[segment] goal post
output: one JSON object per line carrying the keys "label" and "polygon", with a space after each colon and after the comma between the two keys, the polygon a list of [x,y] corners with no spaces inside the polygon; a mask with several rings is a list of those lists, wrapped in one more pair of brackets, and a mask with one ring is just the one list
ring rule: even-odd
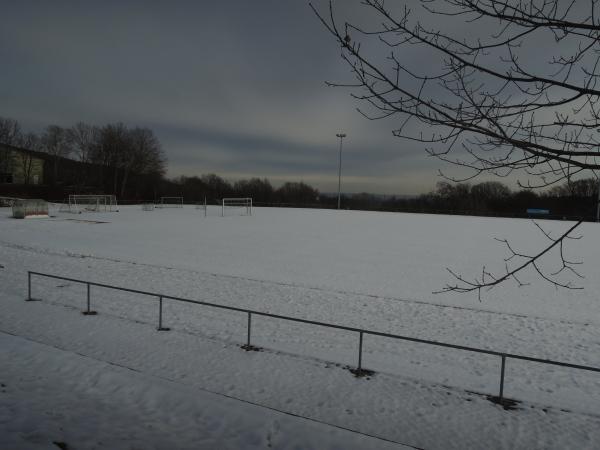
{"label": "goal post", "polygon": [[222,216],[226,216],[226,210],[233,210],[237,211],[242,215],[252,215],[252,198],[222,198]]}
{"label": "goal post", "polygon": [[165,197],[160,197],[160,201],[156,203],[155,207],[166,208],[183,208],[183,204],[184,198],[181,196],[163,196]]}
{"label": "goal post", "polygon": [[204,210],[204,215],[206,218],[207,214],[207,201],[205,196],[203,203],[197,203],[196,205],[196,209],[203,210]]}
{"label": "goal post", "polygon": [[75,212],[79,213],[85,211],[93,212],[108,211],[117,211],[117,201],[115,195],[104,195],[106,194],[89,195],[71,194],[68,198],[68,212]]}

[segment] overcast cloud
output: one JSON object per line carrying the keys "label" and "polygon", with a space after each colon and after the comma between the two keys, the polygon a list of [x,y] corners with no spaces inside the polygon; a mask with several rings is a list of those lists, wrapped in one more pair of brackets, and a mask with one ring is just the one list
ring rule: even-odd
{"label": "overcast cloud", "polygon": [[118,121],[152,128],[160,139],[168,158],[168,176],[195,175],[212,172],[231,180],[256,176],[269,178],[276,184],[287,180],[308,182],[327,193],[337,189],[337,131],[347,132],[343,156],[343,191],[405,194],[431,191],[444,164],[427,157],[421,145],[392,138],[393,123],[367,121],[356,110],[357,105],[344,89],[326,87],[324,80],[350,80],[348,70],[339,58],[339,48],[327,34],[304,0],[238,0],[213,2],[155,2],[113,1],[91,2],[31,1],[3,2],[0,20],[0,59],[2,66],[0,89],[0,116],[18,119],[27,130],[38,131],[50,123],[68,127],[80,120],[99,125]]}

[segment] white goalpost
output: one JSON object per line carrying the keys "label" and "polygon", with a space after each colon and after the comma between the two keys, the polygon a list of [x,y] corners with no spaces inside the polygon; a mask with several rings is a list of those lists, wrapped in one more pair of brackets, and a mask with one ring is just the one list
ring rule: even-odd
{"label": "white goalpost", "polygon": [[160,202],[159,202],[154,206],[161,208],[183,208],[183,197],[179,196],[166,196],[160,198]]}
{"label": "white goalpost", "polygon": [[222,198],[222,216],[226,216],[226,210],[232,210],[237,212],[241,215],[252,215],[252,198]]}
{"label": "white goalpost", "polygon": [[94,212],[109,211],[117,211],[117,201],[115,195],[81,195],[71,194],[68,199],[68,212],[73,212],[80,213],[84,211]]}
{"label": "white goalpost", "polygon": [[207,201],[205,196],[204,201],[204,203],[197,203],[196,205],[196,209],[203,209],[204,211],[204,215],[206,218],[207,214]]}

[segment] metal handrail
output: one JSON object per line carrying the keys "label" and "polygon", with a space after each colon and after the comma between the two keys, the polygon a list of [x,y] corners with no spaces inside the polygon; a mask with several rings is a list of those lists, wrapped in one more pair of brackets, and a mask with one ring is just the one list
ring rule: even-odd
{"label": "metal handrail", "polygon": [[248,349],[256,348],[251,345],[251,319],[252,315],[267,317],[359,333],[359,341],[358,364],[357,369],[353,372],[359,375],[363,374],[362,361],[363,335],[370,335],[461,350],[501,357],[501,374],[499,395],[495,398],[499,403],[503,402],[504,379],[506,359],[513,359],[539,363],[595,372],[600,372],[600,368],[510,353],[491,350],[412,337],[317,321],[287,316],[243,308],[218,304],[204,301],[188,299],[159,293],[117,286],[67,277],[32,271],[28,271],[28,297],[26,301],[34,300],[31,296],[31,281],[32,275],[84,284],[87,285],[87,309],[82,314],[89,315],[96,315],[95,311],[91,310],[90,286],[94,286],[155,297],[159,299],[159,323],[158,330],[165,331],[170,329],[162,326],[162,309],[163,299],[167,299],[182,302],[239,312],[248,314],[247,341],[243,348]]}

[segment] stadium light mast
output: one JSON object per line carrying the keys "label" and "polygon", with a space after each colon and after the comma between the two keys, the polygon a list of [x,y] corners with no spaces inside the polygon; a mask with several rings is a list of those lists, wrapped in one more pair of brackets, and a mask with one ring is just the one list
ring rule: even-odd
{"label": "stadium light mast", "polygon": [[600,222],[600,176],[598,179],[598,195],[597,200],[596,222]]}
{"label": "stadium light mast", "polygon": [[341,171],[342,155],[343,137],[344,139],[347,135],[343,133],[339,133],[335,135],[340,139],[339,154],[338,178],[338,196],[337,207],[338,211],[340,209],[341,201]]}
{"label": "stadium light mast", "polygon": [[[598,184],[597,188],[598,188],[597,202],[596,209],[596,222],[600,222],[600,177],[597,177],[598,183],[596,184]],[[595,130],[599,132],[600,132],[600,128],[599,128]]]}

